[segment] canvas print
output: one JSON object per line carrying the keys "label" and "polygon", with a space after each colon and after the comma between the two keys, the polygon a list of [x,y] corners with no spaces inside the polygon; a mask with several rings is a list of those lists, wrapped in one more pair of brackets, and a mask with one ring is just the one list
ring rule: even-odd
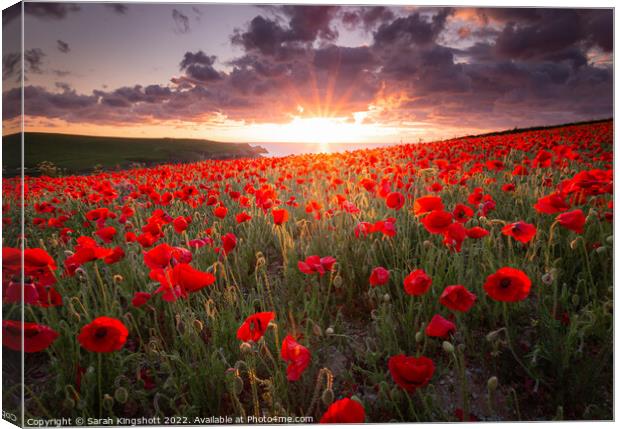
{"label": "canvas print", "polygon": [[469,422],[613,420],[613,253],[614,249],[613,154],[613,9],[395,5],[53,2],[25,1],[6,7],[2,14],[2,407],[4,420],[20,427],[71,426]]}

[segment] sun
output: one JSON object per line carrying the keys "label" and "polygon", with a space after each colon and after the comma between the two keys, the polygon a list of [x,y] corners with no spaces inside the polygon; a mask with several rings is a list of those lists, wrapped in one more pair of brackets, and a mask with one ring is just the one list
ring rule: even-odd
{"label": "sun", "polygon": [[289,124],[284,126],[284,132],[291,135],[293,141],[305,141],[311,143],[317,143],[325,147],[330,143],[342,141],[346,136],[346,132],[344,131],[342,122],[335,118],[320,117],[306,118],[295,117]]}
{"label": "sun", "polygon": [[321,152],[330,152],[330,145],[348,143],[366,143],[374,141],[384,141],[391,136],[398,135],[398,130],[393,127],[366,121],[367,112],[355,112],[350,116],[346,117],[326,116],[310,116],[294,115],[287,123],[271,123],[244,125],[243,130],[252,141],[317,144]]}

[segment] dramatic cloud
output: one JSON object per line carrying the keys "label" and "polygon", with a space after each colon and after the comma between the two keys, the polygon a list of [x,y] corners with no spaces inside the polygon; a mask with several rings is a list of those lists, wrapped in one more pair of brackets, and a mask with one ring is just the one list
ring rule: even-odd
{"label": "dramatic cloud", "polygon": [[368,32],[372,30],[377,26],[386,22],[391,21],[394,17],[394,13],[390,8],[382,6],[368,6],[364,7],[354,8],[350,9],[348,8],[342,11],[341,19],[344,25],[348,28],[357,28],[361,27],[364,31]]}
{"label": "dramatic cloud", "polygon": [[189,18],[176,9],[173,9],[172,16],[176,26],[176,31],[181,34],[188,33],[190,30]]}
{"label": "dramatic cloud", "polygon": [[180,62],[180,70],[185,71],[187,78],[194,81],[201,82],[205,82],[214,81],[220,79],[221,77],[220,73],[214,69],[213,65],[216,59],[216,56],[207,56],[202,50],[195,53],[189,52],[185,53],[184,59]]}
{"label": "dramatic cloud", "polygon": [[67,53],[70,52],[71,48],[70,50],[69,44],[59,39],[58,41],[57,39],[57,47],[59,51],[63,53]]}
{"label": "dramatic cloud", "polygon": [[41,73],[43,72],[41,68],[45,54],[40,48],[35,48],[24,51],[24,59],[26,66],[26,74],[31,73]]}
{"label": "dramatic cloud", "polygon": [[[333,116],[353,121],[363,116],[365,122],[406,128],[422,124],[450,127],[456,125],[473,129],[492,129],[566,122],[606,117],[613,115],[613,15],[611,10],[508,9],[434,8],[403,8],[344,6],[262,6],[260,13],[244,24],[238,23],[230,37],[231,43],[242,51],[236,58],[218,61],[210,50],[189,51],[179,55],[179,74],[166,83],[147,85],[139,84],[81,95],[65,84],[49,89],[39,86],[27,86],[26,114],[75,122],[109,124],[154,123],[179,120],[203,123],[223,118],[251,123],[289,123],[293,117]],[[41,73],[43,51],[34,49],[27,52],[27,69],[34,73]],[[172,12],[178,34],[189,32],[189,18],[175,8]],[[366,40],[354,46],[343,45],[341,37],[347,30]],[[19,61],[5,54],[3,69],[10,75],[19,67]],[[611,59],[604,61],[593,61],[600,56]]]}

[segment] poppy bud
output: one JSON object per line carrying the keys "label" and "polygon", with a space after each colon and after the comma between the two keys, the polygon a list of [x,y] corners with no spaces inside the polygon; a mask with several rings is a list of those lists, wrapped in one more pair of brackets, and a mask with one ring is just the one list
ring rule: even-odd
{"label": "poppy bud", "polygon": [[343,280],[341,276],[340,275],[336,275],[333,280],[333,283],[336,288],[340,288],[342,286]]}
{"label": "poppy bud", "polygon": [[125,404],[128,399],[129,395],[127,390],[123,387],[120,387],[115,390],[114,396],[115,400],[121,404]]}
{"label": "poppy bud", "polygon": [[574,294],[571,299],[573,305],[577,306],[579,304],[580,298],[577,294]]}
{"label": "poppy bud", "polygon": [[195,319],[193,323],[194,327],[198,333],[202,332],[203,328],[204,327],[202,322],[199,320]]}
{"label": "poppy bud", "polygon": [[386,293],[386,294],[383,295],[383,301],[386,303],[390,302],[390,295]]}
{"label": "poppy bud", "polygon": [[426,248],[431,248],[433,247],[433,243],[429,240],[424,240],[423,242],[423,246]]}
{"label": "poppy bud", "polygon": [[497,389],[498,385],[498,378],[495,376],[493,376],[489,378],[487,382],[487,387],[489,392],[493,392]]}
{"label": "poppy bud", "polygon": [[443,349],[446,353],[450,354],[454,353],[454,347],[451,343],[447,341],[443,341],[442,345]]}
{"label": "poppy bud", "polygon": [[401,397],[402,393],[402,389],[400,387],[396,386],[394,386],[391,391],[390,393],[390,397],[394,402],[398,402]]}
{"label": "poppy bud", "polygon": [[113,276],[114,283],[119,284],[124,280],[123,276],[117,274]]}
{"label": "poppy bud", "polygon": [[112,410],[112,409],[114,405],[114,398],[108,394],[106,393],[103,398],[103,407],[107,410]]}
{"label": "poppy bud", "polygon": [[421,342],[424,338],[424,336],[423,332],[419,331],[421,332],[417,332],[415,336],[415,340],[417,343]]}
{"label": "poppy bud", "polygon": [[606,238],[606,242],[611,245],[613,245],[613,239],[614,241],[613,235],[611,235]]}
{"label": "poppy bud", "polygon": [[243,379],[238,375],[236,375],[233,380],[233,390],[235,394],[235,395],[239,395],[243,391],[244,385]]}
{"label": "poppy bud", "polygon": [[607,251],[607,247],[605,246],[599,246],[601,247],[598,247],[594,250],[598,253],[596,254],[603,254]]}
{"label": "poppy bud", "polygon": [[240,350],[242,354],[247,354],[251,353],[252,349],[252,346],[247,342],[243,342],[240,346]]}
{"label": "poppy bud", "polygon": [[358,403],[363,405],[363,404],[361,400],[357,395],[352,395],[350,399],[355,401],[358,402]]}
{"label": "poppy bud", "polygon": [[322,336],[322,332],[321,328],[317,324],[313,324],[313,333],[314,335],[319,337]]}
{"label": "poppy bud", "polygon": [[331,335],[334,334],[334,330],[333,327],[329,327],[325,330],[325,334],[327,335]]}
{"label": "poppy bud", "polygon": [[580,244],[583,240],[582,237],[577,237],[569,243],[572,250],[576,250]]}
{"label": "poppy bud", "polygon": [[334,393],[332,389],[325,389],[322,394],[321,399],[324,405],[327,406],[329,405],[333,402],[334,398]]}

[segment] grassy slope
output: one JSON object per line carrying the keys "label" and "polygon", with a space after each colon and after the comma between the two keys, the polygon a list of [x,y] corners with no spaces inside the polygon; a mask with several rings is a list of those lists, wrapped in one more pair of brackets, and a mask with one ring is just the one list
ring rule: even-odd
{"label": "grassy slope", "polygon": [[[196,139],[146,138],[103,137],[46,133],[25,133],[25,165],[28,169],[33,168],[42,161],[50,161],[69,172],[91,171],[94,165],[99,164],[105,168],[125,167],[134,162],[154,163],[169,162],[183,162],[214,158],[219,159],[256,156],[258,152],[246,144],[225,143]],[[8,173],[19,166],[20,155],[19,150],[19,134],[13,134],[2,138],[3,163]]]}

